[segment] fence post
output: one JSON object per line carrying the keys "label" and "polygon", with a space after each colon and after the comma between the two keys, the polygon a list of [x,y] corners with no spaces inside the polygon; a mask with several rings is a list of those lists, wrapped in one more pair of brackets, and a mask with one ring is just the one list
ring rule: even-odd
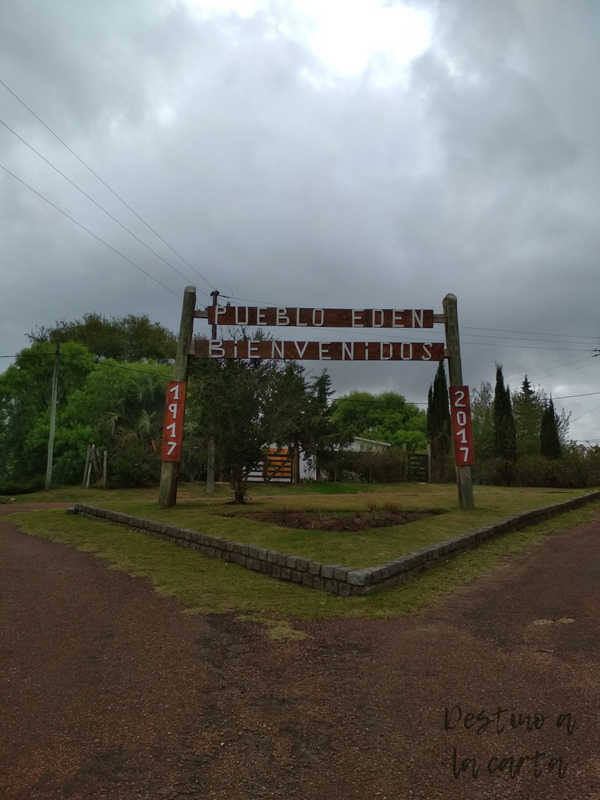
{"label": "fence post", "polygon": [[96,480],[98,480],[100,473],[98,462],[96,457],[96,453],[95,444],[91,444],[91,462],[93,465]]}
{"label": "fence post", "polygon": [[91,455],[91,445],[88,445],[87,448],[83,477],[82,486],[85,487],[86,485],[88,470],[88,466],[90,462]]}

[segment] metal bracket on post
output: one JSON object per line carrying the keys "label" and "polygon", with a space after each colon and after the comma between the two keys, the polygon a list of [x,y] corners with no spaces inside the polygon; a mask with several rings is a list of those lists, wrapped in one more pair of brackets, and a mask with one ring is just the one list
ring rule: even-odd
{"label": "metal bracket on post", "polygon": [[[180,329],[177,346],[173,380],[187,382],[188,376],[188,367],[189,351],[193,334],[193,326],[196,298],[196,287],[189,286],[185,289],[183,302]],[[163,461],[162,465],[158,499],[158,507],[163,508],[173,507],[176,503],[179,469],[179,462]]]}
{"label": "metal bracket on post", "polygon": [[[455,295],[447,294],[443,301],[445,320],[446,344],[448,353],[449,381],[450,386],[463,386],[457,306],[457,299]],[[471,471],[470,466],[456,466],[457,483],[459,504],[464,510],[471,510],[475,509]]]}

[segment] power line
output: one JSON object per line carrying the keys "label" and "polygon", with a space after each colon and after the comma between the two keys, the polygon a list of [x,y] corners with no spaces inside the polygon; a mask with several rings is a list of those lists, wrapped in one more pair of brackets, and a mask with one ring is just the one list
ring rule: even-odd
{"label": "power line", "polygon": [[[194,283],[159,254],[109,212],[45,157],[22,137],[2,120],[0,118],[0,123],[47,164],[60,175],[104,213],[164,263],[174,271],[188,283]],[[208,293],[199,290],[208,297]]]}
{"label": "power line", "polygon": [[[331,398],[333,403],[346,402],[378,405],[379,407],[392,406],[396,404],[401,407],[407,405],[428,405],[427,401],[419,401],[388,399],[387,400],[344,397]],[[66,360],[71,359],[78,360],[102,366],[137,372],[144,374],[151,374],[168,379],[162,373],[123,366],[119,364],[111,364],[106,361],[93,359],[87,359],[82,356],[77,356],[72,354],[64,353],[62,358]],[[49,352],[47,353],[24,353],[8,355],[0,355],[0,358],[33,357],[54,357],[54,353]],[[573,399],[583,397],[600,395],[600,391],[566,396],[557,396],[553,398],[554,400],[565,399]],[[592,413],[594,409],[575,419],[579,419],[588,413]],[[471,405],[482,405],[475,402]],[[571,420],[572,423],[577,420]]]}
{"label": "power line", "polygon": [[0,79],[0,84],[44,126],[74,157],[87,169],[132,213],[179,258],[203,280],[210,288],[214,290],[212,284],[182,256],[151,226],[129,205],[76,153],[8,86],[5,82]]}
{"label": "power line", "polygon": [[[74,359],[109,367],[139,372],[146,374],[154,374],[162,376],[162,373],[155,373],[148,370],[142,370],[134,368],[122,366],[117,364],[110,364],[105,361],[93,359],[87,359],[82,356],[67,353],[63,354],[63,359]],[[367,403],[375,403],[380,406],[397,403],[404,405],[408,404],[417,405],[427,405],[427,402],[421,401],[402,401],[393,399],[387,400],[375,400],[362,399],[356,400],[352,398],[332,398],[335,402],[344,401]],[[47,353],[0,355],[0,358],[33,357],[54,357],[54,352]]]}
{"label": "power line", "polygon": [[590,392],[592,393],[587,393],[568,396],[562,396],[554,397],[554,399],[569,399],[582,397],[589,396],[599,395],[600,393],[600,392]]}
{"label": "power line", "polygon": [[[530,347],[526,345],[498,345],[494,343],[489,343],[466,341],[466,337],[473,338],[483,338],[504,339],[518,341],[548,341],[549,344],[554,344],[548,339],[535,339],[529,340],[516,337],[498,337],[486,334],[464,334],[461,338],[464,344],[484,346],[518,347],[524,349],[539,349],[562,350],[574,352],[584,352],[583,349],[552,347]],[[561,337],[565,339],[582,338],[587,338],[597,342],[599,337],[592,337],[562,334],[547,334],[531,332],[523,332],[499,329],[478,328],[471,326],[461,326],[461,330],[469,329],[476,330],[490,330],[502,333],[524,333],[536,336],[548,336]],[[233,296],[221,295],[225,299],[254,303],[263,306],[284,306],[271,301],[257,300]],[[384,338],[405,338],[389,334],[385,334],[374,328],[372,333],[367,334],[373,337]],[[555,344],[579,344],[585,347],[585,342],[569,341],[559,341]],[[421,333],[423,329],[406,328],[404,333]],[[366,331],[360,331],[353,329],[357,335],[367,335]],[[336,330],[332,328],[322,327],[321,330]]]}
{"label": "power line", "polygon": [[[569,340],[566,336],[563,340],[554,341],[544,338],[532,338],[508,336],[497,336],[490,334],[465,334],[461,334],[461,339],[464,341],[465,337],[474,338],[496,339],[512,341],[522,341],[545,342],[558,345],[567,344],[579,345],[583,347],[590,348],[586,343],[573,340]],[[556,350],[561,348],[552,348]]]}
{"label": "power line", "polygon": [[[530,370],[527,370],[526,373],[528,375],[541,371],[543,372],[545,367],[574,359],[574,356],[566,356],[546,362]],[[520,370],[505,377],[510,380],[511,378],[521,374]],[[588,356],[584,357],[588,359]]]}
{"label": "power line", "polygon": [[[460,325],[461,330],[475,330],[484,331],[488,330],[501,333],[511,333],[550,337],[575,338],[591,339],[595,341],[599,341],[600,337],[596,336],[590,336],[574,334],[562,334],[524,331],[515,331],[507,329],[482,328],[480,327]],[[221,297],[238,301],[255,303],[260,305],[281,306],[284,304],[261,300],[256,300],[232,296],[221,295]],[[503,338],[501,337],[489,337],[485,334],[466,334],[472,336],[479,336],[482,338]]]}
{"label": "power line", "polygon": [[570,423],[572,423],[579,420],[583,417],[595,411],[600,408],[600,405],[599,405],[587,412],[572,420],[570,420]]}
{"label": "power line", "polygon": [[487,330],[503,333],[513,333],[531,335],[542,336],[565,337],[572,336],[576,338],[593,339],[594,341],[598,341],[599,337],[595,336],[591,336],[574,334],[564,334],[548,333],[524,331],[516,331],[505,329],[483,328],[471,326],[465,326],[461,325],[461,330],[468,329],[484,331]]}
{"label": "power line", "polygon": [[[566,369],[555,372],[546,370],[547,374],[542,373],[542,374],[537,376],[536,380],[542,379],[545,380],[577,370],[584,369],[590,365],[587,363],[583,363],[578,366],[571,367],[570,369]],[[577,360],[587,362],[589,359],[581,359]],[[578,363],[577,361],[574,363]]]}
{"label": "power line", "polygon": [[461,338],[463,346],[481,346],[505,348],[513,348],[533,350],[542,350],[565,351],[582,353],[586,351],[580,349],[560,347],[541,347],[525,345],[516,345],[506,344],[488,343],[464,341],[462,336]]}
{"label": "power line", "polygon": [[27,357],[45,357],[50,354],[44,353],[35,353],[31,354],[19,353],[21,354],[5,355],[0,355],[0,358],[6,358]]}
{"label": "power line", "polygon": [[180,299],[182,297],[153,276],[130,259],[109,244],[71,216],[20,178],[13,173],[0,163],[0,168],[2,169],[58,211],[111,250],[140,271]]}

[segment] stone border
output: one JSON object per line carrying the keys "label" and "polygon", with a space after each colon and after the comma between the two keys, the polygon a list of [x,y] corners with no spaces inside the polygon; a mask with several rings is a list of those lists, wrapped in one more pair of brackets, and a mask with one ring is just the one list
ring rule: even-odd
{"label": "stone border", "polygon": [[339,596],[355,596],[372,594],[394,586],[414,576],[424,569],[451,558],[499,535],[528,527],[550,517],[575,509],[600,498],[600,490],[567,501],[521,513],[500,522],[424,548],[376,567],[357,569],[339,565],[322,564],[304,557],[283,554],[277,551],[257,547],[179,527],[80,503],[66,512],[120,524],[199,552],[207,556],[236,564],[279,580],[292,582],[300,586],[323,590]]}

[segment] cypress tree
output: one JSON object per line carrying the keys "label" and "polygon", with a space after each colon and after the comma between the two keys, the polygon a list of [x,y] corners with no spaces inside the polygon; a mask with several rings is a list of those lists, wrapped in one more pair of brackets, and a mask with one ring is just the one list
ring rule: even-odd
{"label": "cypress tree", "polygon": [[428,393],[427,434],[431,452],[431,474],[432,482],[443,482],[446,476],[448,457],[450,453],[451,431],[451,421],[449,407],[449,398],[444,363],[440,361],[433,384]]}
{"label": "cypress tree", "polygon": [[494,456],[503,460],[504,464],[501,469],[501,478],[503,483],[507,485],[511,484],[515,464],[517,459],[516,428],[513,415],[509,387],[504,385],[504,380],[501,366],[497,364],[496,375],[496,382],[493,409],[494,435]]}
{"label": "cypress tree", "polygon": [[519,391],[515,392],[512,397],[512,406],[517,434],[517,449],[518,457],[539,455],[540,449],[540,425],[546,402],[541,393],[534,390],[526,375]]}
{"label": "cypress tree", "polygon": [[553,459],[560,458],[562,454],[558,431],[557,420],[552,399],[551,398],[542,416],[540,436],[541,443],[540,446],[540,452],[543,457]]}
{"label": "cypress tree", "polygon": [[428,392],[427,415],[427,436],[428,442],[431,442],[435,428],[434,414],[433,395],[433,388],[431,385]]}

